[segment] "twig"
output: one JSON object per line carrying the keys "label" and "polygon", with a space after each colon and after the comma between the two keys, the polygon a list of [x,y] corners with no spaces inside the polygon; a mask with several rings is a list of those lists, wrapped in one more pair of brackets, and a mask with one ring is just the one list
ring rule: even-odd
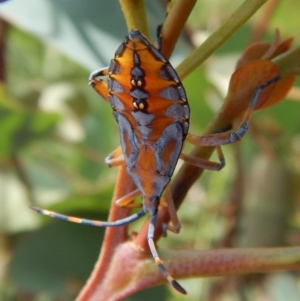
{"label": "twig", "polygon": [[170,57],[174,49],[176,43],[188,18],[197,0],[176,0],[172,6],[171,9],[164,22],[162,30],[162,37],[163,43],[161,52],[168,58]]}

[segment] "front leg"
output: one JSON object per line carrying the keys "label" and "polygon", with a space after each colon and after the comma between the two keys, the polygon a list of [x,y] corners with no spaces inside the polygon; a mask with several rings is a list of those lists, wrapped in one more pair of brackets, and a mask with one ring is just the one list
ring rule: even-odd
{"label": "front leg", "polygon": [[121,146],[120,146],[116,149],[105,158],[105,163],[110,167],[114,167],[119,166],[124,163],[124,157],[123,155]]}
{"label": "front leg", "polygon": [[108,102],[108,89],[106,81],[105,81],[100,77],[104,77],[108,76],[108,67],[107,67],[95,71],[90,74],[89,79],[89,85],[91,85],[98,94]]}

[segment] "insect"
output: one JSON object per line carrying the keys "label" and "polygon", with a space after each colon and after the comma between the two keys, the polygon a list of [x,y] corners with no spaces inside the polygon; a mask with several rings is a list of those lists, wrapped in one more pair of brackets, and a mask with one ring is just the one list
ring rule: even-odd
{"label": "insect", "polygon": [[[249,119],[245,121],[237,131],[217,133],[200,137],[188,134],[189,126],[190,110],[185,90],[175,70],[169,62],[160,51],[162,44],[159,26],[158,33],[158,49],[152,43],[136,29],[130,31],[116,51],[115,55],[109,66],[91,73],[89,83],[100,95],[110,103],[115,119],[119,126],[120,142],[121,146],[112,152],[105,160],[109,166],[117,166],[125,163],[128,173],[135,183],[137,189],[116,202],[121,206],[135,207],[132,201],[138,196],[142,196],[141,211],[118,221],[96,221],[67,216],[35,207],[30,207],[39,213],[67,221],[102,227],[116,227],[128,224],[149,213],[150,221],[147,238],[152,256],[160,271],[173,287],[181,293],[186,294],[185,290],[168,272],[158,254],[154,241],[155,226],[160,203],[162,198],[167,204],[171,221],[167,229],[176,233],[180,231],[180,225],[173,202],[169,184],[179,157],[190,164],[203,168],[213,170],[219,170],[226,164],[219,144],[232,143],[240,139],[247,131]],[[185,140],[196,145],[215,145],[220,162],[216,163],[182,153],[183,144]],[[258,97],[261,87],[253,98],[249,110],[253,110],[255,102]],[[107,77],[107,82],[102,78]]]}

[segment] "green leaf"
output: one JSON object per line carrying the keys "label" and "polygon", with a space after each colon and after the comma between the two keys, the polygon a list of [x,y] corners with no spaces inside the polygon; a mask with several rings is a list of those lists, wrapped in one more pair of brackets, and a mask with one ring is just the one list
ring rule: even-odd
{"label": "green leaf", "polygon": [[0,158],[6,157],[18,152],[22,148],[26,146],[37,139],[44,138],[53,131],[59,120],[59,114],[49,113],[36,110],[37,111],[27,111],[18,106],[14,100],[4,94],[3,87],[0,87],[0,126],[1,130],[0,135]]}
{"label": "green leaf", "polygon": [[[25,292],[37,292],[42,291],[50,293],[54,295],[65,295],[71,292],[77,295],[77,290],[84,284],[93,267],[94,264],[97,259],[104,232],[104,228],[89,227],[55,220],[34,233],[27,236],[18,243],[12,257],[9,272],[10,279],[19,290]],[[74,290],[72,283],[76,284]]]}

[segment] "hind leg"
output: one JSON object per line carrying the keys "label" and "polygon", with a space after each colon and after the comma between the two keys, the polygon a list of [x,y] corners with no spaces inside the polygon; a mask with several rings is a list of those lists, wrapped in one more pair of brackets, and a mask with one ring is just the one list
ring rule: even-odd
{"label": "hind leg", "polygon": [[166,280],[179,292],[183,294],[187,294],[184,288],[170,275],[163,263],[163,262],[159,256],[154,242],[155,226],[157,218],[157,211],[158,211],[157,207],[159,202],[158,198],[153,197],[150,201],[148,210],[150,214],[150,222],[148,230],[148,234],[147,236],[149,248],[151,252],[153,258],[160,271]]}
{"label": "hind leg", "polygon": [[249,127],[250,120],[251,118],[257,102],[263,89],[267,87],[281,79],[281,76],[278,75],[270,80],[258,86],[255,90],[251,100],[247,109],[244,115],[241,125],[239,129],[235,131],[222,131],[209,135],[202,136],[198,136],[190,134],[188,135],[187,140],[191,143],[198,146],[218,146],[226,144],[230,144],[239,141],[246,133]]}

